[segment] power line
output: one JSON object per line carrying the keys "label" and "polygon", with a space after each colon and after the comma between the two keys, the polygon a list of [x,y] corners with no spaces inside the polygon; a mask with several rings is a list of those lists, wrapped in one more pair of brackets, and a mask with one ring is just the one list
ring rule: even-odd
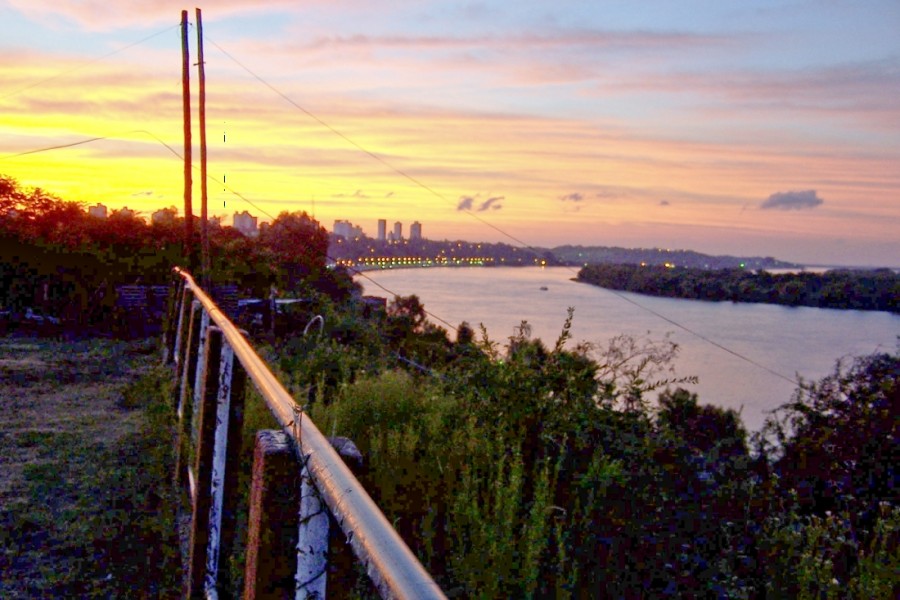
{"label": "power line", "polygon": [[[398,168],[382,157],[358,143],[295,101],[234,57],[214,41],[204,35],[204,37],[227,57],[261,83],[290,104],[327,129],[364,153],[438,198],[452,205],[452,201],[438,191],[406,172]],[[608,290],[620,298],[694,336],[732,355],[791,383],[798,383],[794,380],[703,335],[613,290]],[[513,240],[525,248],[537,253],[537,249],[484,219],[471,211],[465,210],[464,212],[508,238]],[[364,275],[362,271],[355,270],[355,272],[389,293],[393,293],[379,283]],[[434,317],[452,327],[445,319]]]}
{"label": "power line", "polygon": [[16,89],[0,96],[0,100],[10,97],[48,82],[78,71],[141,44],[170,31],[175,28],[180,27],[180,23],[172,27],[170,27],[157,32],[109,53],[78,65],[68,70],[61,71],[53,75]]}
{"label": "power line", "polygon": [[[299,104],[242,63],[207,36],[203,37],[236,64],[273,92],[325,128],[362,152],[436,197],[452,205],[452,201],[441,193],[352,139]],[[615,290],[607,290],[621,299],[710,344],[719,349],[771,374],[796,385],[796,381],[740,353],[735,351],[676,321],[627,297]],[[68,71],[50,77],[0,97],[2,99],[80,69],[121,52],[180,26],[180,23],[174,27],[163,30],[118,50]],[[71,147],[111,138],[113,136],[102,136],[60,145],[37,149],[0,157],[1,160],[32,154]],[[519,244],[523,247],[537,253],[537,249],[469,210],[464,210],[465,213]],[[274,221],[276,218],[245,196],[211,175],[207,175],[208,178]],[[146,130],[134,130],[127,133],[144,133],[149,135],[165,147],[175,156],[182,159],[180,154],[157,136]],[[349,269],[364,278],[389,294],[398,295],[370,277],[360,270]],[[444,319],[425,310],[427,315],[451,328],[455,327]],[[334,259],[326,254],[326,259]]]}
{"label": "power line", "polygon": [[[385,166],[392,171],[408,180],[429,193],[449,204],[454,205],[453,201],[433,188],[407,172],[397,167],[383,157],[363,146],[298,103],[241,62],[225,50],[213,40],[204,34],[204,38],[214,46],[233,62],[270,90],[320,125],[362,152]],[[462,211],[526,249],[538,253],[538,249],[500,228],[469,210],[466,209]]]}
{"label": "power line", "polygon": [[[99,141],[118,138],[118,136],[109,135],[89,138],[66,144],[61,144],[22,152],[15,154],[0,157],[1,160],[67,148]],[[207,179],[221,186],[230,193],[243,201],[259,212],[274,221],[276,217],[238,191],[212,175],[207,174]],[[183,160],[183,156],[175,149],[153,133],[147,130],[131,130],[123,134],[136,133],[143,133],[151,137],[165,148],[179,160]],[[394,296],[399,295],[373,279],[360,270],[351,268],[350,271],[370,282],[384,291]],[[437,315],[426,310],[425,313],[433,319],[439,321],[452,329],[456,327]],[[326,253],[326,259],[337,261]],[[193,170],[198,170],[197,165],[192,165]]]}

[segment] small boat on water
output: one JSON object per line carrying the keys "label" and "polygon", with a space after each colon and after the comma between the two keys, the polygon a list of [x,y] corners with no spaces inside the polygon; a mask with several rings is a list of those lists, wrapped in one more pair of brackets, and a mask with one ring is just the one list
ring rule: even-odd
{"label": "small boat on water", "polygon": [[548,291],[548,287],[546,286],[541,286],[539,289],[542,291]]}

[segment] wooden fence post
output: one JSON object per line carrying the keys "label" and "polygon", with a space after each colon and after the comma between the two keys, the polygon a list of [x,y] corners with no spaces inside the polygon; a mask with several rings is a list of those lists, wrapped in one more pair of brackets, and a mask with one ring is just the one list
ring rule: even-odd
{"label": "wooden fence post", "polygon": [[293,448],[287,434],[279,431],[263,430],[256,433],[249,515],[248,536],[246,550],[244,600],[289,598],[294,596],[295,585],[298,508],[300,488],[299,468]]}
{"label": "wooden fence post", "polygon": [[[204,589],[228,590],[230,581],[228,568],[222,568],[222,557],[229,557],[233,546],[235,513],[238,499],[237,484],[243,423],[243,411],[245,371],[235,359],[233,350],[227,342],[221,341],[222,333],[217,327],[209,327],[209,361],[216,361],[216,345],[221,346],[217,385],[215,390],[208,389],[211,383],[207,378],[205,385],[202,432],[209,436],[207,418],[214,421],[212,438],[203,437],[197,456],[203,456],[202,450],[212,444],[210,480],[211,497],[208,520],[209,539],[207,552]],[[215,414],[208,413],[210,398],[215,392]]]}
{"label": "wooden fence post", "polygon": [[[230,570],[227,565],[227,560],[232,556],[236,531],[237,509],[241,496],[238,484],[241,460],[247,373],[239,361],[232,359],[232,365],[225,454],[225,471],[222,486],[221,524],[219,530],[219,558],[217,568],[219,586],[228,596],[235,597],[239,595],[235,590],[231,590]],[[229,351],[233,358],[233,352],[229,346]]]}
{"label": "wooden fence post", "polygon": [[[217,327],[207,327],[202,363],[198,373],[200,403],[196,414],[197,436],[194,461],[195,491],[193,498],[188,568],[185,597],[194,598],[204,596],[211,533],[211,508],[213,504],[213,462],[220,395],[220,375],[222,364],[223,334]],[[214,573],[212,585],[216,585]]]}
{"label": "wooden fence post", "polygon": [[177,337],[180,327],[181,303],[185,282],[180,277],[173,293],[170,293],[167,305],[165,328],[163,334],[163,364],[166,365],[172,364],[175,360]]}
{"label": "wooden fence post", "polygon": [[301,471],[300,499],[298,527],[298,539],[296,549],[296,596],[297,600],[324,599],[326,594],[329,538],[329,514],[315,487],[314,483],[305,464],[306,456]]}
{"label": "wooden fence post", "polygon": [[[333,515],[329,515],[329,523],[333,525],[329,532],[328,565],[328,575],[329,597],[337,600],[347,598],[356,598],[358,593],[359,577],[356,567],[358,560],[354,555],[351,546],[340,525],[335,519]],[[345,437],[328,437],[328,441],[355,475],[359,476],[365,473],[365,465],[362,455],[352,440]],[[372,595],[378,595],[370,581],[367,582]]]}
{"label": "wooden fence post", "polygon": [[[192,300],[190,310],[190,315],[183,355],[177,409],[178,431],[178,440],[176,450],[176,483],[181,489],[189,483],[187,459],[191,442],[192,404],[188,402],[191,387],[189,382],[193,382],[195,377],[200,339],[201,320],[200,315],[203,311],[199,301]],[[189,496],[193,498],[193,491],[189,491]]]}
{"label": "wooden fence post", "polygon": [[180,376],[184,363],[186,341],[188,333],[188,326],[190,319],[190,312],[194,299],[194,294],[186,283],[182,288],[178,305],[178,328],[175,332],[175,346],[172,354],[172,358],[175,363],[175,372],[176,376]]}

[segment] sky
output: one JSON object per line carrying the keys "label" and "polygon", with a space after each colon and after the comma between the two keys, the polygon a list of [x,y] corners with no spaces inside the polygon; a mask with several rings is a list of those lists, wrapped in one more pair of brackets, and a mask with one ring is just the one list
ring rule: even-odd
{"label": "sky", "polygon": [[[900,4],[897,0],[627,1],[256,0],[222,0],[203,4],[210,212],[229,224],[234,213],[246,210],[266,221],[283,211],[307,211],[330,230],[337,219],[348,219],[374,238],[377,220],[422,223],[425,238],[549,246],[568,244],[689,249],[714,254],[770,256],[811,265],[900,266]],[[189,9],[191,64],[198,62],[195,8],[167,0],[0,0],[0,172],[68,199],[149,213],[173,205],[183,214],[183,146],[180,14]],[[198,76],[192,66],[194,165],[199,169]],[[193,208],[200,213],[200,174],[194,170]],[[93,138],[103,139],[50,151],[20,154]]]}

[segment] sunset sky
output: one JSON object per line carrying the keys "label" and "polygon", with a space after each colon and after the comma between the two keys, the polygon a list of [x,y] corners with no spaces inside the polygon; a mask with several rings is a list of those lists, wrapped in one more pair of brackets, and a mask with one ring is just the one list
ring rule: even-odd
{"label": "sunset sky", "polygon": [[[233,212],[246,210],[265,219],[282,211],[309,211],[330,230],[335,219],[348,219],[374,237],[377,219],[422,223],[425,237],[550,246],[569,244],[683,248],[718,254],[765,255],[810,264],[900,266],[900,4],[897,0],[843,1],[533,1],[222,0],[203,4],[210,174],[247,198],[253,205],[210,182],[210,210],[230,224]],[[183,209],[182,164],[165,145],[182,153],[180,10],[186,8],[193,24],[195,6],[166,0],[0,0],[0,172],[68,199],[151,212],[171,205]],[[16,154],[97,137],[107,139],[47,152]],[[199,213],[199,172],[194,173],[194,208]],[[196,63],[196,30],[190,29],[192,63]],[[199,165],[197,118],[194,114],[195,164]],[[197,72],[190,72],[196,112]]]}

